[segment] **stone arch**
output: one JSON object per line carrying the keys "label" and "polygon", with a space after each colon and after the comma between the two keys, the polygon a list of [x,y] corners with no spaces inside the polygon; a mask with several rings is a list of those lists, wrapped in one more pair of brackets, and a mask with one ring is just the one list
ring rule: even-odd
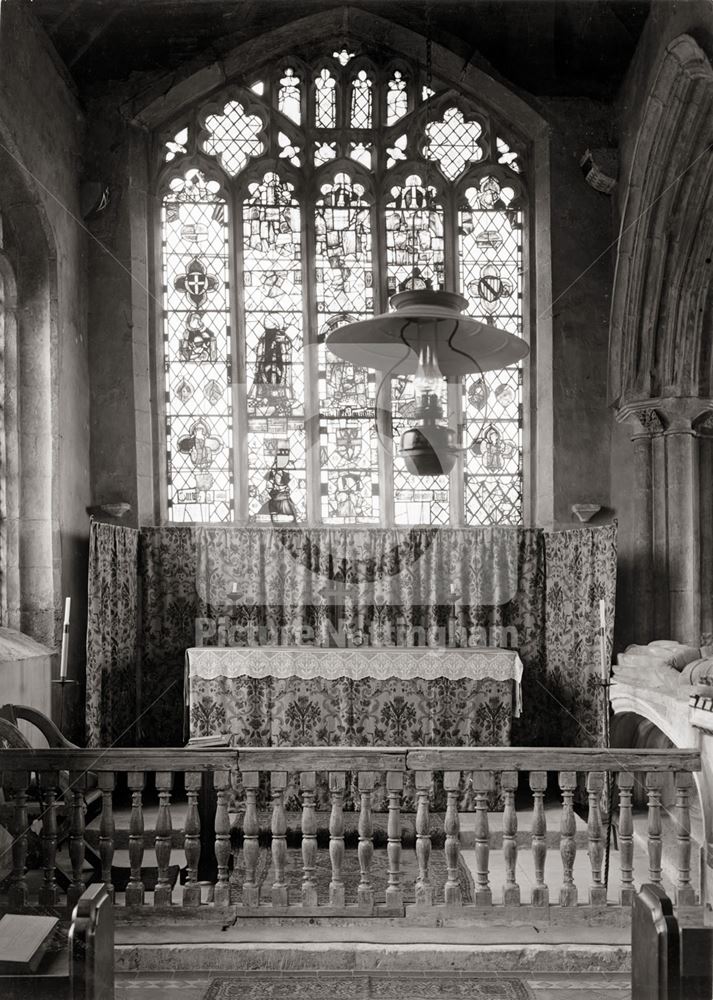
{"label": "stone arch", "polygon": [[[532,166],[531,175],[532,232],[526,247],[526,264],[534,278],[525,319],[525,334],[531,345],[530,370],[523,401],[525,411],[529,416],[524,458],[525,522],[547,527],[554,523],[554,438],[552,386],[553,379],[550,181],[549,125],[533,107],[503,84],[436,41],[432,47],[432,73],[510,126],[528,148]],[[347,5],[293,20],[236,46],[216,60],[214,51],[182,68],[162,77],[121,109],[146,144],[141,159],[147,163],[148,135],[166,128],[189,106],[213,96],[249,67],[268,63],[293,50],[296,39],[309,39],[314,45],[341,37],[391,50],[397,57],[420,57],[425,51],[425,37],[384,17]],[[155,493],[158,498],[162,488],[154,470]],[[136,280],[147,282],[145,271]],[[156,329],[159,321],[156,313],[152,321]]]}
{"label": "stone arch", "polygon": [[56,346],[56,255],[52,231],[32,179],[18,165],[22,159],[13,155],[11,143],[0,123],[0,216],[2,223],[0,250],[0,281],[3,293],[3,335],[0,380],[4,424],[0,434],[3,490],[2,519],[2,624],[17,629],[52,647],[55,643],[55,599],[59,576],[57,500],[53,480],[57,449],[53,363]]}
{"label": "stone arch", "polygon": [[691,36],[681,35],[668,45],[644,109],[634,151],[621,225],[610,325],[610,402],[620,407],[638,400],[660,397],[708,397],[713,395],[713,351],[708,333],[713,316],[713,177],[710,167],[710,153],[713,142],[713,69],[707,57]]}

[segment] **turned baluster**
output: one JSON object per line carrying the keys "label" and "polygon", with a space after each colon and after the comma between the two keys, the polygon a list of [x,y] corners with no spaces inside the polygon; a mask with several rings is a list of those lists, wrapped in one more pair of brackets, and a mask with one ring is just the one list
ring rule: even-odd
{"label": "turned baluster", "polygon": [[156,772],[156,787],[159,794],[159,804],[155,832],[155,849],[158,874],[154,896],[154,906],[170,906],[172,902],[172,887],[169,872],[172,842],[172,828],[170,799],[171,795],[173,774],[169,772]]}
{"label": "turned baluster", "polygon": [[373,858],[373,824],[371,806],[371,795],[375,782],[374,772],[358,772],[358,789],[360,797],[360,811],[358,827],[359,836],[358,855],[360,870],[360,881],[358,886],[357,895],[358,904],[363,907],[373,907],[374,895],[370,877],[370,871]]}
{"label": "turned baluster", "polygon": [[144,886],[141,876],[141,870],[144,852],[144,823],[142,799],[142,794],[145,779],[144,772],[128,772],[128,786],[132,793],[132,805],[129,826],[129,846],[130,878],[126,891],[126,906],[142,905],[144,901]]}
{"label": "turned baluster", "polygon": [[45,906],[54,906],[58,903],[59,889],[56,879],[56,856],[57,844],[56,789],[58,782],[58,773],[55,771],[38,774],[41,792],[43,805],[41,843],[42,851],[43,881],[39,891],[39,904]]}
{"label": "turned baluster", "polygon": [[417,906],[431,906],[433,902],[433,890],[430,880],[430,859],[432,846],[430,836],[429,794],[432,783],[432,771],[415,771],[415,784],[417,799],[417,807],[415,823],[416,837],[416,855],[419,869],[419,873],[415,888],[415,901]]}
{"label": "turned baluster", "polygon": [[71,771],[69,776],[71,793],[69,853],[72,870],[72,879],[67,891],[67,907],[72,910],[85,890],[86,886],[82,876],[85,858],[85,840],[84,796],[83,791],[86,780],[83,772]]}
{"label": "turned baluster", "polygon": [[200,829],[200,815],[198,805],[198,798],[202,784],[202,772],[186,772],[184,778],[187,800],[187,809],[184,830],[184,851],[186,859],[186,880],[183,888],[182,899],[182,906],[201,905],[201,888],[198,882],[198,866],[201,852]]}
{"label": "turned baluster", "polygon": [[531,845],[535,875],[535,884],[532,890],[532,906],[549,906],[549,890],[544,880],[547,849],[546,836],[547,832],[544,805],[544,795],[547,785],[547,771],[532,771],[529,780],[531,790],[533,794],[533,815],[531,833]]}
{"label": "turned baluster", "polygon": [[576,855],[576,820],[573,805],[574,792],[577,784],[577,776],[575,771],[560,771],[559,776],[559,784],[562,794],[562,811],[560,827],[560,852],[563,869],[563,884],[560,890],[560,906],[576,906],[578,898],[578,892],[574,880],[573,871]]}
{"label": "turned baluster", "polygon": [[686,905],[696,905],[696,894],[691,882],[690,862],[691,852],[690,790],[693,784],[693,776],[687,772],[677,772],[675,776],[676,800],[675,819],[678,847],[678,869],[676,889],[676,901],[679,906]]}
{"label": "turned baluster", "polygon": [[606,904],[607,890],[602,878],[602,866],[604,853],[603,828],[601,813],[601,797],[605,782],[605,774],[601,772],[589,772],[587,776],[588,808],[588,852],[592,874],[592,883],[590,887],[589,902],[596,905]]}
{"label": "turned baluster", "polygon": [[631,906],[634,896],[633,857],[634,853],[633,838],[633,828],[632,797],[635,779],[633,773],[627,772],[620,772],[618,776],[619,804],[618,845],[619,849],[621,877],[620,894],[620,904],[625,907]]}
{"label": "turned baluster", "polygon": [[444,821],[444,828],[446,836],[444,851],[447,869],[447,878],[444,890],[445,904],[460,906],[462,902],[458,867],[460,851],[458,806],[460,779],[460,771],[445,771],[444,776],[444,788],[447,794],[447,803]]}
{"label": "turned baluster", "polygon": [[504,798],[503,825],[503,853],[505,869],[505,884],[503,888],[503,904],[519,906],[521,901],[520,888],[516,878],[517,856],[518,852],[517,839],[518,824],[515,803],[515,795],[518,785],[518,771],[503,771],[501,775],[501,786]]}
{"label": "turned baluster", "polygon": [[288,906],[288,888],[285,878],[285,869],[287,854],[286,836],[287,824],[284,806],[284,790],[287,785],[287,772],[283,771],[271,772],[272,812],[271,826],[272,840],[271,849],[274,874],[274,879],[272,887],[272,906]]}
{"label": "turned baluster", "polygon": [[388,871],[388,882],[385,894],[385,905],[390,908],[399,908],[403,906],[403,894],[401,884],[401,798],[403,786],[403,772],[389,772],[386,783],[388,798],[387,847]]}
{"label": "turned baluster", "polygon": [[314,907],[318,905],[317,889],[315,880],[317,851],[317,826],[315,810],[316,784],[316,771],[308,771],[300,773],[300,785],[302,792],[302,814],[301,821],[303,874],[301,892],[302,906],[307,907]]}
{"label": "turned baluster", "polygon": [[343,800],[344,795],[345,777],[345,772],[329,772],[329,787],[331,795],[331,810],[329,826],[330,838],[329,849],[332,873],[329,889],[329,901],[331,906],[340,908],[345,906],[345,888],[342,875],[345,848],[344,837]]}
{"label": "turned baluster", "polygon": [[492,893],[489,882],[489,863],[490,841],[488,814],[488,793],[491,782],[491,772],[475,771],[472,776],[472,783],[475,801],[475,815],[474,819],[475,835],[475,851],[476,873],[475,902],[476,906],[488,906],[492,904]]}
{"label": "turned baluster", "polygon": [[259,787],[259,771],[245,771],[242,776],[245,792],[246,806],[243,824],[244,838],[243,850],[245,870],[245,878],[242,891],[242,901],[244,906],[253,907],[259,906],[260,898],[260,887],[256,882],[256,872],[260,851],[258,838],[259,827],[256,798]]}
{"label": "turned baluster", "polygon": [[24,771],[10,772],[6,775],[8,787],[13,793],[12,853],[12,872],[8,898],[10,910],[23,909],[28,904],[28,886],[26,876],[27,842],[27,834],[29,827],[27,801],[27,787],[29,783],[29,773]]}
{"label": "turned baluster", "polygon": [[216,807],[214,827],[215,833],[214,849],[217,865],[217,879],[214,889],[213,898],[215,906],[228,906],[230,902],[230,888],[228,878],[228,869],[231,850],[230,839],[229,797],[230,781],[230,771],[223,770],[213,772],[213,783],[216,794]]}
{"label": "turned baluster", "polygon": [[648,795],[648,845],[649,867],[649,881],[657,885],[661,885],[662,879],[662,811],[661,800],[665,774],[658,772],[650,772],[646,774],[645,782]]}
{"label": "turned baluster", "polygon": [[114,772],[98,772],[98,786],[102,795],[102,806],[99,827],[99,852],[102,870],[102,879],[112,900],[114,899],[114,887],[112,883],[112,866],[115,847],[115,824],[113,812],[113,793],[115,785],[115,777]]}

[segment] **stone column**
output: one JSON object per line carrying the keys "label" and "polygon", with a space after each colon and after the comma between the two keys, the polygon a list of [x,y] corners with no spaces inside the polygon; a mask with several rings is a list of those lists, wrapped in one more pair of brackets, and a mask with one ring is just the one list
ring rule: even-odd
{"label": "stone column", "polygon": [[665,608],[661,606],[656,584],[661,577],[655,569],[658,553],[656,544],[658,513],[655,506],[655,484],[659,477],[654,461],[654,443],[663,432],[663,427],[655,411],[649,408],[635,408],[625,407],[616,415],[619,421],[629,423],[632,432],[633,456],[632,505],[634,512],[632,541],[633,559],[628,585],[631,591],[627,603],[632,635],[636,641],[647,642],[658,634],[667,635],[667,623],[662,620],[667,614],[667,591]]}
{"label": "stone column", "polygon": [[701,629],[701,539],[699,461],[699,443],[695,423],[713,406],[709,400],[690,397],[678,397],[656,400],[654,405],[665,424],[664,438],[665,443],[667,520],[667,568],[671,629],[672,638],[699,646]]}
{"label": "stone column", "polygon": [[700,547],[701,557],[701,645],[713,645],[713,415],[708,417],[699,428],[699,494],[701,543]]}

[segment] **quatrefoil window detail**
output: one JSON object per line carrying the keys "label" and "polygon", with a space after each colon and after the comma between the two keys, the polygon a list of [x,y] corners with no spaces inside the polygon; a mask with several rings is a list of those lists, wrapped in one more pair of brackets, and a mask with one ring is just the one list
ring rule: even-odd
{"label": "quatrefoil window detail", "polygon": [[205,120],[205,127],[210,136],[203,140],[201,145],[205,152],[216,156],[228,174],[233,177],[244,167],[249,158],[258,156],[265,152],[265,144],[259,136],[265,126],[259,116],[246,114],[245,108],[237,101],[230,101],[225,106],[222,114],[208,115]]}
{"label": "quatrefoil window detail", "polygon": [[484,151],[480,141],[483,131],[481,125],[475,121],[466,121],[462,112],[456,108],[445,109],[442,120],[429,122],[425,128],[426,140],[423,152],[428,159],[437,161],[442,172],[451,181],[460,175],[468,163],[478,161],[483,158]]}

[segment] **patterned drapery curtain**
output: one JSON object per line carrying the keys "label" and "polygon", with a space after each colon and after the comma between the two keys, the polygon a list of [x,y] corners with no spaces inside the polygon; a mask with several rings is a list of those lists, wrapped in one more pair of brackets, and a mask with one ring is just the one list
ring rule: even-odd
{"label": "patterned drapery curtain", "polygon": [[138,740],[136,731],[138,680],[138,554],[139,530],[91,521],[89,548],[86,703],[87,738],[89,746],[132,745]]}
{"label": "patterned drapery curtain", "polygon": [[616,589],[617,537],[616,523],[599,528],[583,528],[545,534],[546,570],[544,632],[546,659],[544,673],[536,679],[542,687],[542,697],[535,695],[536,702],[543,705],[542,716],[547,719],[550,732],[557,732],[555,742],[560,745],[591,747],[603,745],[605,700],[601,686],[599,601],[604,599],[607,627],[605,636],[607,664],[611,662]]}
{"label": "patterned drapery curtain", "polygon": [[[595,686],[599,668],[597,640],[599,594],[607,598],[610,648],[615,580],[615,526],[548,534],[538,529],[496,528],[412,528],[390,529],[211,527],[174,526],[141,529],[139,548],[141,644],[142,659],[138,741],[153,745],[179,745],[182,739],[184,652],[194,645],[313,642],[318,645],[379,643],[404,645],[457,643],[518,647],[523,664],[523,716],[513,724],[512,744],[594,745],[602,724]],[[101,646],[92,646],[87,671],[109,683],[111,673],[101,665]],[[566,713],[571,712],[586,729],[579,729]],[[99,628],[100,615],[91,616],[92,628]]]}

